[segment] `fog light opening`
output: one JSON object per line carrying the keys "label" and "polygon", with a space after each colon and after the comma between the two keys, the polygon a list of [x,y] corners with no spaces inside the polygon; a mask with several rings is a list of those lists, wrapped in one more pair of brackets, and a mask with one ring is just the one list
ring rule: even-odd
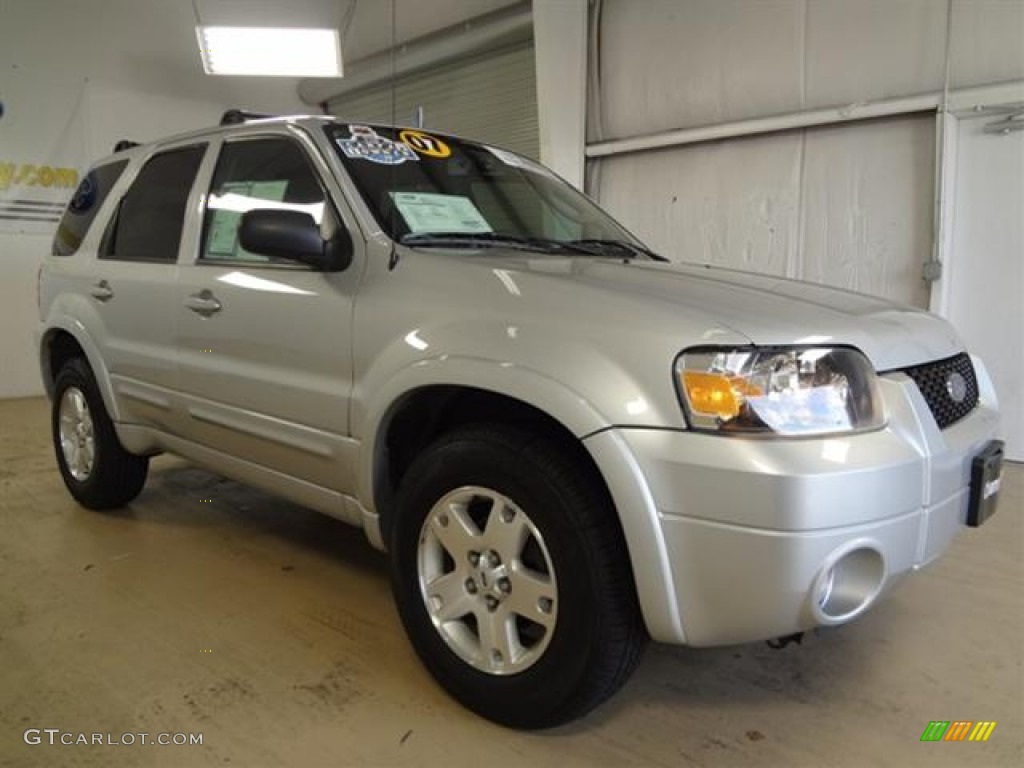
{"label": "fog light opening", "polygon": [[813,592],[815,612],[822,623],[835,624],[850,620],[868,608],[881,590],[885,575],[884,561],[879,551],[873,548],[859,547],[841,554],[823,568],[816,581]]}
{"label": "fog light opening", "polygon": [[823,610],[831,597],[835,581],[835,567],[830,567],[825,570],[823,578],[820,581],[817,592],[817,597],[816,602],[819,608]]}

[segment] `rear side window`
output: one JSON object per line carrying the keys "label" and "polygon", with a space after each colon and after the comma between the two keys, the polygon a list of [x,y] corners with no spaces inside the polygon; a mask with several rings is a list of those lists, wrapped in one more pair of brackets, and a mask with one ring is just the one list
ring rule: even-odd
{"label": "rear side window", "polygon": [[93,168],[80,182],[61,219],[52,245],[52,254],[58,256],[69,256],[77,251],[96,215],[129,162],[125,159]]}
{"label": "rear side window", "polygon": [[116,217],[108,229],[100,257],[107,259],[172,263],[176,261],[189,195],[206,147],[201,145],[167,151],[152,157],[142,169],[121,201]]}

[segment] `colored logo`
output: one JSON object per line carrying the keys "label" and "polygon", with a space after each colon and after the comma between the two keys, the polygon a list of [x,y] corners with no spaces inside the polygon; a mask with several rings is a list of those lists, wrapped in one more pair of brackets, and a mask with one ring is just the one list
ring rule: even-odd
{"label": "colored logo", "polygon": [[362,159],[379,164],[392,165],[397,165],[407,161],[419,161],[419,156],[403,143],[396,142],[378,135],[372,128],[365,126],[349,125],[350,137],[346,139],[338,139],[337,143],[347,157],[357,159]]}
{"label": "colored logo", "polygon": [[996,721],[930,721],[919,741],[925,742],[948,741],[987,741],[991,735],[996,725]]}
{"label": "colored logo", "polygon": [[444,158],[451,156],[451,149],[444,141],[429,134],[415,130],[407,129],[399,132],[399,139],[407,146],[421,154],[436,158]]}

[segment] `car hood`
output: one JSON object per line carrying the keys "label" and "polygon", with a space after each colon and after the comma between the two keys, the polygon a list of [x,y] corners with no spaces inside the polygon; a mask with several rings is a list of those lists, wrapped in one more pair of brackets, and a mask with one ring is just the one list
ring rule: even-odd
{"label": "car hood", "polygon": [[[596,258],[570,258],[529,255],[513,251],[497,253],[491,251],[473,260],[490,268],[507,270],[510,276],[533,283],[570,282],[579,290],[597,295],[580,299],[601,301],[601,294],[613,294],[620,300],[629,294],[636,299],[636,313],[642,318],[647,311],[652,321],[664,321],[666,310],[708,327],[727,328],[759,345],[852,345],[866,354],[878,371],[892,370],[951,356],[963,350],[963,344],[947,321],[926,312],[875,297],[811,283],[699,265]],[[563,296],[568,285],[559,286]]]}

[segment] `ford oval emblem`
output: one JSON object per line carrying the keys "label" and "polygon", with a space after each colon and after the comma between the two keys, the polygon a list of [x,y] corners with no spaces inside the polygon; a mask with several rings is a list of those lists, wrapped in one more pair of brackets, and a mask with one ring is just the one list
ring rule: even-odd
{"label": "ford oval emblem", "polygon": [[953,402],[959,404],[963,402],[967,395],[967,382],[963,375],[957,371],[953,371],[948,376],[946,382],[946,391]]}

